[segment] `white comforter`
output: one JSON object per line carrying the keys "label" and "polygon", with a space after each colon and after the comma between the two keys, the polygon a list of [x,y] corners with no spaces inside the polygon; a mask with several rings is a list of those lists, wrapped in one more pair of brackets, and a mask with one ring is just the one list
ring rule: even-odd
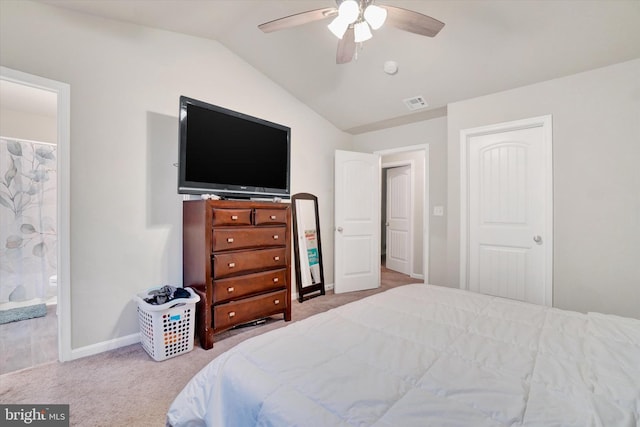
{"label": "white comforter", "polygon": [[174,401],[167,415],[167,423],[176,426],[395,426],[488,426],[511,425],[540,426],[637,426],[640,422],[640,321],[597,313],[581,314],[446,288],[416,284],[404,286],[337,308],[243,342],[214,360],[192,379]]}

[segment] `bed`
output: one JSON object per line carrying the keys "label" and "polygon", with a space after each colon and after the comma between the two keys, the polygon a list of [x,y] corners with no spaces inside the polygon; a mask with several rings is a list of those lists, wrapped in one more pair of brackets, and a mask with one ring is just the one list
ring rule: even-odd
{"label": "bed", "polygon": [[582,314],[454,289],[412,283],[325,312],[245,341],[213,360],[192,379],[175,399],[167,414],[167,425],[177,426],[427,426],[638,426],[640,419],[640,320],[595,313]]}

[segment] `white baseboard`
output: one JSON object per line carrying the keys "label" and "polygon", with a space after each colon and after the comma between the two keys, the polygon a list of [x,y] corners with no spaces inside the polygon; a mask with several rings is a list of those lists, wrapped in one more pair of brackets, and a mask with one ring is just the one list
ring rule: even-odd
{"label": "white baseboard", "polygon": [[110,340],[71,350],[71,360],[73,360],[101,353],[140,342],[140,333],[134,333],[126,336]]}
{"label": "white baseboard", "polygon": [[416,279],[424,280],[424,275],[420,274],[412,274],[414,273],[410,274],[410,277]]}

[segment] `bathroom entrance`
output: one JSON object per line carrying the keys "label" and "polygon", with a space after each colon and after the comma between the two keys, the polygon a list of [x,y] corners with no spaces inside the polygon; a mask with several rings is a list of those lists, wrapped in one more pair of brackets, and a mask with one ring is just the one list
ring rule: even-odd
{"label": "bathroom entrance", "polygon": [[[0,345],[4,357],[0,369],[1,374],[61,359],[63,353],[59,344],[59,316],[58,263],[60,259],[58,232],[60,222],[58,217],[60,194],[58,189],[59,143],[60,134],[59,119],[60,92],[54,82],[2,67],[0,87],[0,266]],[[54,83],[53,89],[47,85]]]}

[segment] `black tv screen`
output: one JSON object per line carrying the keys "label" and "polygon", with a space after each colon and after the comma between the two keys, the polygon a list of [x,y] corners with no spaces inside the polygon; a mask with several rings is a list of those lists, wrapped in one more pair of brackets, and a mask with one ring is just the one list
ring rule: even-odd
{"label": "black tv screen", "polygon": [[285,126],[183,96],[180,98],[179,133],[180,157],[178,165],[178,194],[214,194],[224,197],[236,198],[287,197],[290,193],[290,128]]}

